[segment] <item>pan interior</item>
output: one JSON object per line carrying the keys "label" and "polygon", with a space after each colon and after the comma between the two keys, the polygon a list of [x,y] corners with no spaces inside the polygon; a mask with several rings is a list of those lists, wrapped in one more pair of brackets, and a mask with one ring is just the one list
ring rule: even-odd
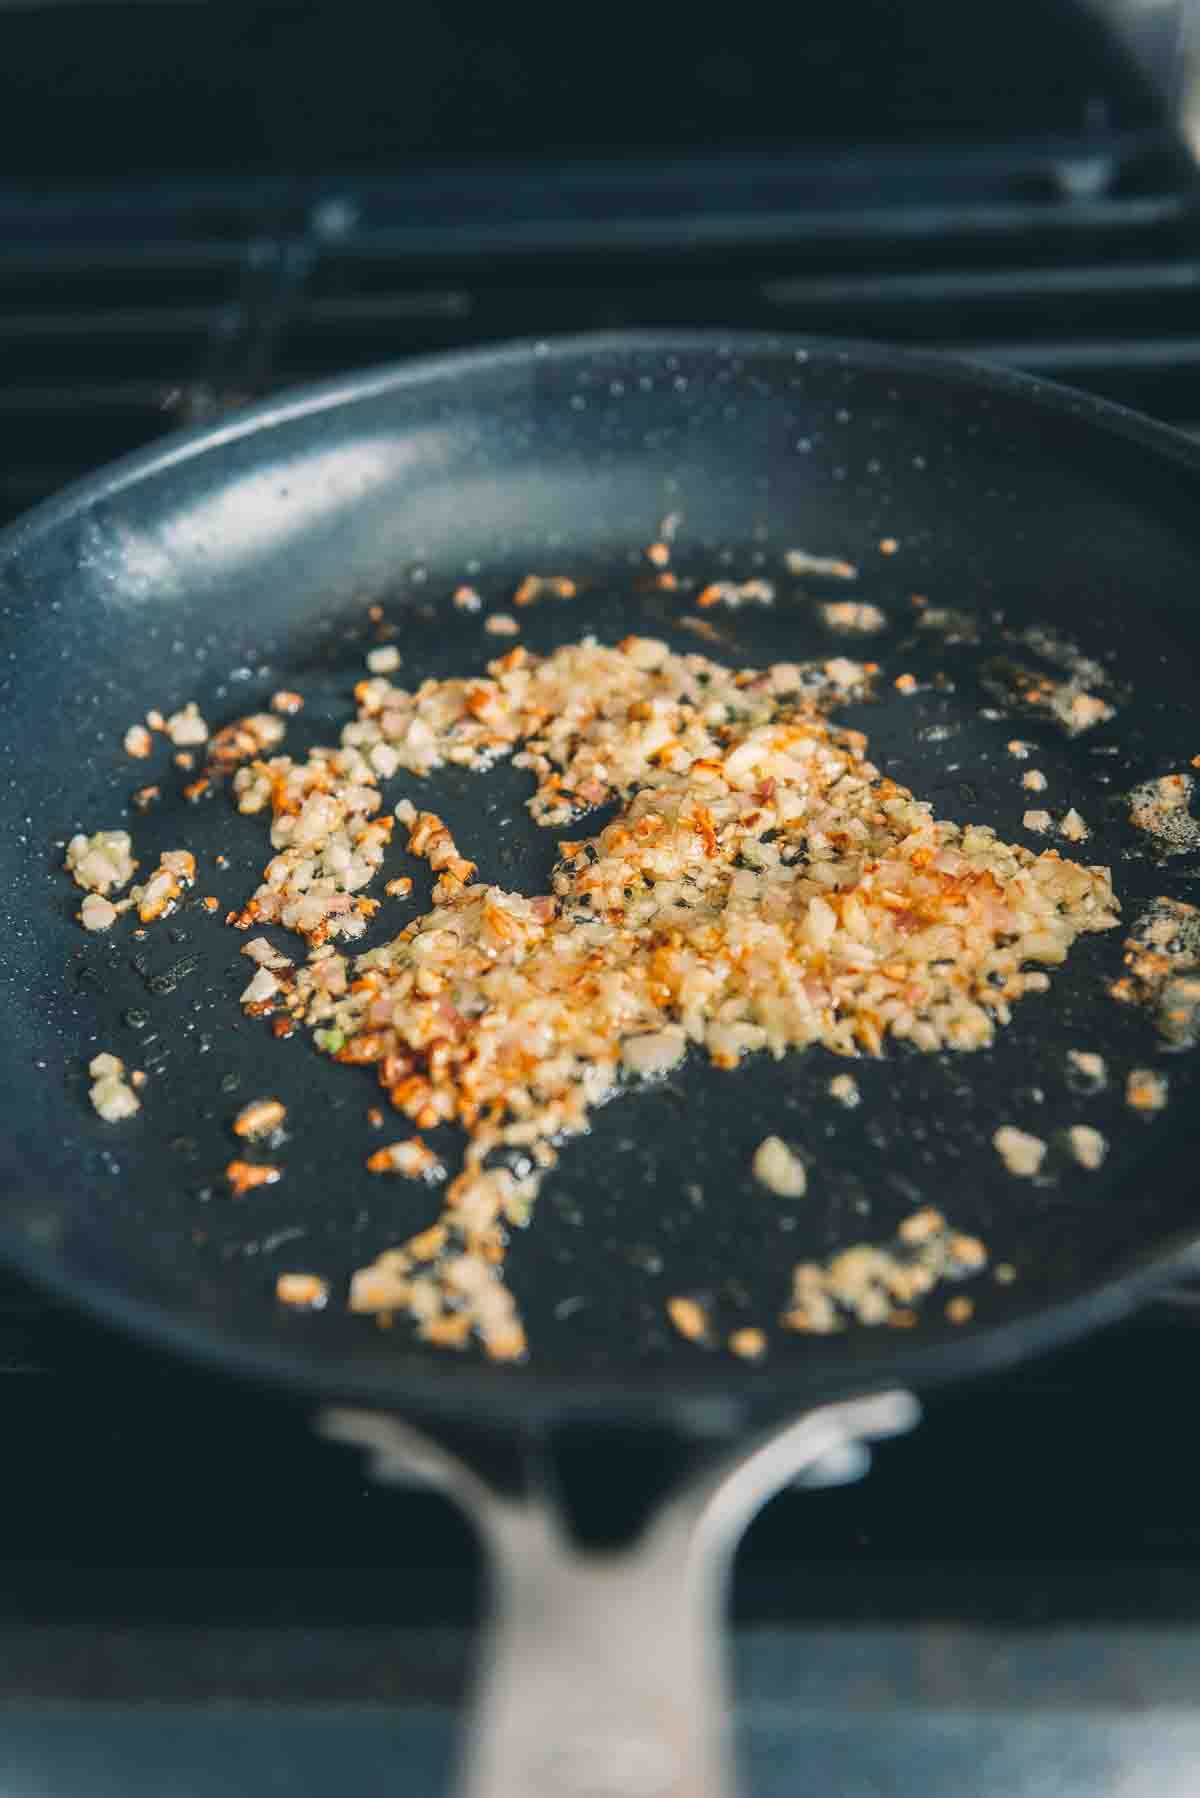
{"label": "pan interior", "polygon": [[[236,999],[250,971],[223,913],[249,895],[266,855],[261,823],[235,817],[225,798],[190,806],[166,751],[132,762],[120,748],[128,725],[194,698],[212,725],[262,707],[279,686],[306,696],[287,747],[335,739],[382,616],[405,660],[401,680],[473,672],[509,646],[449,601],[464,581],[500,610],[526,572],[570,574],[579,593],[523,612],[521,642],[538,652],[590,632],[609,643],[635,630],[740,666],[849,653],[881,663],[878,697],[838,715],[869,734],[872,758],[947,818],[993,825],[1006,838],[1045,848],[1020,825],[1028,806],[1077,807],[1093,830],[1081,859],[1109,864],[1129,922],[1159,893],[1197,902],[1198,856],[1158,860],[1128,819],[1127,791],[1200,755],[1196,708],[1197,475],[1185,451],[1086,402],[914,358],[757,344],[616,343],[484,357],[364,383],[96,485],[10,532],[1,560],[6,693],[0,735],[7,770],[1,963],[8,1002],[9,1133],[2,1150],[4,1231],[13,1251],[82,1296],[144,1319],[171,1317],[191,1346],[299,1374],[346,1393],[403,1394],[431,1368],[447,1394],[479,1379],[478,1359],[421,1349],[403,1322],[386,1332],[333,1306],[318,1317],[282,1313],[270,1296],[282,1269],[324,1273],[339,1296],[351,1269],[434,1218],[435,1192],[366,1174],[374,1080],[242,1018]],[[659,1394],[693,1385],[844,1385],[896,1356],[988,1334],[1112,1280],[1167,1241],[1195,1232],[1198,1192],[1187,1148],[1196,1093],[1195,1056],[1168,1053],[1146,1012],[1109,999],[1126,931],[1080,939],[1046,995],[1026,997],[988,1051],[923,1055],[898,1046],[852,1065],[863,1103],[845,1110],[827,1088],[846,1066],[821,1049],[720,1073],[693,1056],[679,1075],[610,1103],[564,1152],[507,1264],[532,1342],[529,1366],[486,1370],[496,1395],[626,1380]],[[902,1218],[929,1201],[1016,1271],[1012,1284],[974,1281],[975,1321],[956,1331],[935,1296],[909,1332],[800,1339],[775,1329],[793,1264],[859,1241],[888,1241]],[[80,896],[60,870],[64,838],[99,828],[130,827],[144,867],[164,848],[193,848],[215,916],[193,906],[136,942],[127,925],[87,938],[72,919]],[[507,767],[389,783],[444,816],[487,880],[544,892],[558,837],[528,820],[529,777]],[[998,661],[1061,674],[1065,642],[1099,663],[1116,717],[1076,737],[996,692]],[[282,1181],[235,1202],[222,1181],[237,1106],[266,1093],[290,1108]],[[703,1297],[722,1330],[763,1323],[772,1337],[767,1368],[740,1367],[674,1336],[663,1307],[674,1293]],[[86,1061],[106,1048],[152,1075],[138,1119],[109,1127],[87,1105]],[[808,1196],[785,1201],[749,1177],[755,1145],[774,1132],[811,1161]],[[696,583],[756,577],[775,583],[775,604],[707,612],[720,643],[693,635]],[[1051,1142],[1044,1178],[1014,1180],[990,1144],[998,1125],[1014,1124]],[[865,641],[831,632],[820,603],[849,598],[880,606],[887,626]],[[1168,1074],[1171,1104],[1149,1120],[1125,1106],[1124,1075],[1136,1065]],[[416,876],[416,904],[386,906],[368,942],[386,940],[424,906],[429,885],[397,840],[387,870]],[[1071,1123],[1094,1124],[1111,1144],[1101,1170],[1085,1173],[1060,1146]],[[642,552],[678,514],[672,565],[683,590],[655,589]],[[784,552],[797,548],[857,564],[857,581],[788,573]],[[1111,1070],[1104,1093],[1075,1091],[1066,1059],[1070,1048],[1100,1052]],[[914,596],[964,615],[961,630],[923,630]],[[155,780],[164,798],[144,816],[130,810],[132,790]],[[1044,799],[1022,789],[1019,776],[1035,766],[1049,779]],[[1005,749],[1016,736],[1034,746],[1024,762]]]}

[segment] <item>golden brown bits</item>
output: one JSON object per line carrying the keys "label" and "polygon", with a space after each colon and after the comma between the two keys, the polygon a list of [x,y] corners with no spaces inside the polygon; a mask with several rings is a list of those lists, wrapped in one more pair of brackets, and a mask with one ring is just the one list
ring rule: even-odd
{"label": "golden brown bits", "polygon": [[140,811],[147,811],[161,796],[161,788],[157,785],[148,785],[136,790],[132,796],[132,803]]}
{"label": "golden brown bits", "polygon": [[954,1261],[963,1269],[969,1271],[982,1267],[986,1263],[987,1253],[983,1244],[978,1238],[962,1233],[955,1233],[950,1235],[948,1243],[949,1252]]}
{"label": "golden brown bits", "polygon": [[904,1220],[899,1227],[898,1232],[899,1239],[905,1244],[916,1245],[928,1242],[945,1229],[946,1221],[942,1213],[931,1207],[925,1207]]}
{"label": "golden brown bits", "polygon": [[900,547],[899,541],[893,537],[885,537],[880,540],[878,547],[881,554],[889,557],[897,553]]}
{"label": "golden brown bits", "polygon": [[577,594],[577,585],[571,578],[563,576],[542,576],[530,574],[523,579],[513,593],[513,603],[520,607],[526,606],[543,597],[570,598]]}
{"label": "golden brown bits", "polygon": [[219,901],[216,896],[209,895],[203,897],[201,902],[205,910],[211,914],[216,912],[219,906]]}
{"label": "golden brown bits", "polygon": [[368,1109],[366,1115],[367,1121],[369,1126],[374,1129],[382,1128],[384,1121],[384,1114],[380,1108],[372,1106]]}
{"label": "golden brown bits", "polygon": [[1126,1103],[1132,1108],[1144,1114],[1152,1114],[1164,1108],[1168,1101],[1168,1082],[1166,1076],[1149,1069],[1135,1068],[1130,1071],[1126,1084]]}
{"label": "golden brown bits", "polygon": [[326,1281],[313,1273],[285,1273],[278,1276],[275,1289],[276,1297],[279,1302],[293,1308],[315,1310],[324,1308],[328,1301],[329,1289]]}
{"label": "golden brown bits", "polygon": [[274,1097],[258,1099],[249,1103],[240,1110],[233,1124],[234,1133],[243,1139],[256,1140],[273,1135],[282,1125],[287,1115],[287,1107]]}
{"label": "golden brown bits", "polygon": [[490,614],[484,621],[484,630],[490,634],[497,636],[506,636],[510,637],[519,634],[520,627],[517,620],[509,614],[499,612]]}
{"label": "golden brown bits", "polygon": [[274,712],[287,716],[295,715],[303,709],[305,703],[303,697],[297,692],[281,689],[273,694],[270,702],[271,708]]}
{"label": "golden brown bits", "polygon": [[657,568],[666,568],[670,561],[671,550],[668,544],[662,541],[658,541],[647,546],[645,553],[646,559]]}
{"label": "golden brown bits", "polygon": [[964,1295],[958,1295],[948,1301],[945,1308],[945,1315],[952,1324],[959,1325],[963,1324],[970,1320],[974,1313],[974,1305],[972,1300]]}
{"label": "golden brown bits", "polygon": [[895,678],[894,685],[897,691],[906,696],[910,696],[918,690],[918,683],[914,675],[908,671]]}
{"label": "golden brown bits", "polygon": [[436,1259],[448,1244],[448,1231],[444,1224],[438,1223],[415,1235],[405,1243],[402,1252],[418,1262],[427,1262]]}
{"label": "golden brown bits", "polygon": [[225,1176],[236,1199],[259,1187],[276,1183],[282,1176],[282,1169],[272,1164],[253,1164],[235,1158],[226,1167]]}
{"label": "golden brown bits", "polygon": [[124,748],[127,755],[137,759],[144,759],[150,755],[152,747],[152,739],[149,731],[144,725],[138,724],[127,729],[124,738]]}
{"label": "golden brown bits", "polygon": [[457,609],[468,612],[477,612],[481,609],[482,603],[481,595],[470,585],[463,584],[456,588],[452,596],[452,603]]}
{"label": "golden brown bits", "polygon": [[676,1331],[687,1340],[699,1343],[707,1340],[709,1328],[707,1315],[703,1306],[692,1297],[678,1296],[667,1300],[666,1307],[668,1316]]}
{"label": "golden brown bits", "polygon": [[743,1359],[752,1360],[762,1359],[767,1349],[767,1339],[763,1330],[755,1327],[747,1327],[735,1331],[728,1337],[728,1347],[736,1355]]}
{"label": "golden brown bits", "polygon": [[[391,1144],[371,1154],[366,1161],[367,1170],[374,1174],[397,1173],[407,1178],[433,1180],[444,1176],[445,1169],[437,1155],[428,1147],[419,1135],[410,1139]],[[431,1123],[436,1124],[438,1120],[435,1112]]]}

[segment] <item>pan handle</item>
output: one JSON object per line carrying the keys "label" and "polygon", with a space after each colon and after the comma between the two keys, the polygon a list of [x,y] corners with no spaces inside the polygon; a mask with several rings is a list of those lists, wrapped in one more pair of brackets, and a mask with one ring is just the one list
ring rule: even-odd
{"label": "pan handle", "polygon": [[631,1547],[600,1553],[572,1545],[545,1490],[516,1501],[496,1494],[457,1458],[393,1418],[358,1412],[327,1412],[320,1422],[324,1433],[371,1448],[377,1477],[410,1479],[417,1470],[457,1500],[476,1523],[491,1554],[493,1610],[480,1655],[480,1679],[464,1768],[463,1798],[731,1798],[735,1791],[720,1624],[727,1574],[739,1537],[756,1512],[777,1491],[850,1443],[896,1434],[911,1427],[920,1413],[910,1394],[890,1392],[810,1412],[685,1482],[660,1508]]}

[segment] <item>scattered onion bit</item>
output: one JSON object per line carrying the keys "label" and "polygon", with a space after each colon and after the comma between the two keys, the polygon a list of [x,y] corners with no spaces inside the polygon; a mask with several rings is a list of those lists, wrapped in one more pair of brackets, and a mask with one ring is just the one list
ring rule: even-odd
{"label": "scattered onion bit", "polygon": [[677,1295],[666,1302],[667,1315],[677,1332],[687,1340],[698,1343],[707,1341],[709,1333],[708,1319],[704,1307],[693,1298]]}
{"label": "scattered onion bit", "polygon": [[280,745],[284,740],[286,728],[279,716],[268,713],[255,713],[235,720],[215,733],[209,742],[207,764],[210,774],[218,776],[230,773],[240,765]]}
{"label": "scattered onion bit", "polygon": [[1010,1174],[1024,1178],[1031,1178],[1039,1172],[1046,1153],[1046,1143],[1038,1137],[1006,1124],[995,1131],[992,1138],[993,1144]]}
{"label": "scattered onion bit", "polygon": [[409,1179],[424,1179],[431,1182],[445,1178],[446,1170],[439,1158],[424,1142],[420,1135],[380,1148],[369,1156],[366,1164],[368,1171],[374,1174],[397,1173]]}
{"label": "scattered onion bit", "polygon": [[784,552],[785,565],[791,573],[821,575],[844,580],[856,580],[858,571],[852,563],[840,557],[813,555],[801,549],[791,549]]}
{"label": "scattered onion bit", "polygon": [[72,837],[67,844],[64,866],[79,887],[104,896],[127,885],[139,865],[131,853],[132,845],[129,833],[121,830],[100,830],[89,836],[79,833]]}
{"label": "scattered onion bit", "polygon": [[1187,852],[1200,846],[1200,823],[1191,815],[1190,806],[1196,782],[1188,772],[1175,772],[1142,783],[1129,794],[1131,824],[1155,838],[1161,854],[1172,855]]}
{"label": "scattered onion bit", "polygon": [[195,857],[189,850],[164,851],[155,871],[144,885],[132,889],[131,896],[137,905],[139,918],[143,924],[157,921],[169,915],[177,908],[182,892],[193,884],[195,877]]}
{"label": "scattered onion bit", "polygon": [[283,1273],[278,1276],[275,1289],[276,1298],[280,1303],[299,1309],[317,1310],[324,1308],[328,1301],[329,1289],[326,1281],[313,1273]]}
{"label": "scattered onion bit", "polygon": [[908,671],[895,678],[894,685],[897,691],[906,696],[913,695],[918,689],[918,683],[915,676]]}
{"label": "scattered onion bit", "polygon": [[1083,1090],[1094,1093],[1103,1090],[1107,1082],[1107,1066],[1103,1057],[1096,1052],[1071,1049],[1067,1053],[1067,1060],[1072,1074],[1081,1083]]}
{"label": "scattered onion bit", "polygon": [[482,599],[478,592],[469,585],[464,584],[456,588],[452,596],[452,603],[456,609],[467,612],[478,612],[482,606]]}
{"label": "scattered onion bit", "polygon": [[78,914],[78,919],[84,929],[90,932],[107,931],[116,921],[121,910],[128,909],[128,900],[119,907],[97,893],[88,892],[85,896]]}
{"label": "scattered onion bit", "polygon": [[182,709],[168,717],[163,728],[176,749],[185,749],[205,742],[209,736],[209,729],[195,702],[188,702]]}
{"label": "scattered onion bit", "polygon": [[807,1173],[804,1163],[780,1137],[771,1135],[761,1141],[753,1157],[752,1170],[754,1177],[776,1195],[787,1198],[803,1197],[807,1190]]}
{"label": "scattered onion bit", "polygon": [[298,714],[304,707],[304,699],[299,693],[289,690],[280,689],[273,694],[270,701],[271,708],[274,712],[287,716]]}
{"label": "scattered onion bit", "polygon": [[574,597],[578,590],[575,581],[566,576],[542,576],[530,574],[521,581],[512,596],[513,602],[517,607],[524,607],[544,597],[568,599]]}
{"label": "scattered onion bit", "polygon": [[277,1183],[282,1176],[282,1170],[274,1164],[252,1164],[239,1159],[229,1161],[224,1174],[236,1199],[259,1187]]}
{"label": "scattered onion bit", "polygon": [[697,604],[707,610],[719,604],[735,610],[747,603],[769,605],[773,603],[775,596],[774,584],[759,577],[739,582],[724,580],[711,583],[704,588],[697,597]]}
{"label": "scattered onion bit", "polygon": [[161,797],[161,788],[157,785],[148,785],[136,790],[132,796],[132,804],[140,811],[145,811]]}
{"label": "scattered onion bit", "polygon": [[518,621],[508,613],[498,612],[489,615],[484,622],[484,631],[496,636],[515,636],[519,634],[520,628]]}
{"label": "scattered onion bit", "polygon": [[1099,1130],[1084,1124],[1076,1124],[1069,1128],[1067,1134],[1069,1146],[1076,1161],[1088,1171],[1096,1171],[1102,1164],[1106,1156],[1108,1147],[1107,1140]]}
{"label": "scattered onion bit", "polygon": [[282,1125],[287,1115],[287,1108],[281,1101],[272,1097],[252,1101],[240,1110],[233,1124],[233,1132],[242,1139],[256,1140],[273,1135]]}
{"label": "scattered onion bit", "polygon": [[150,755],[152,748],[152,739],[149,731],[143,724],[135,724],[126,731],[123,742],[126,754],[137,759],[144,759]]}
{"label": "scattered onion bit", "polygon": [[972,1300],[964,1295],[958,1295],[947,1302],[945,1309],[945,1315],[952,1324],[960,1325],[970,1320],[974,1313],[974,1305]]}
{"label": "scattered onion bit", "polygon": [[889,557],[897,553],[900,547],[899,541],[892,537],[884,537],[879,543],[878,547],[881,554]]}
{"label": "scattered onion bit", "polygon": [[743,1359],[752,1360],[762,1359],[767,1349],[767,1337],[761,1329],[754,1327],[747,1327],[735,1331],[728,1337],[728,1347],[736,1355]]}
{"label": "scattered onion bit", "polygon": [[1126,1085],[1126,1103],[1133,1109],[1145,1114],[1157,1112],[1166,1106],[1168,1099],[1168,1082],[1166,1076],[1150,1069],[1134,1068],[1128,1075]]}
{"label": "scattered onion bit", "polygon": [[105,1122],[118,1122],[135,1114],[141,1109],[141,1102],[127,1080],[123,1061],[112,1053],[102,1052],[90,1060],[89,1071],[93,1081],[89,1095],[93,1107]]}
{"label": "scattered onion bit", "polygon": [[887,624],[886,614],[877,606],[869,603],[850,601],[830,601],[820,605],[819,610],[822,620],[829,629],[850,634],[866,635],[882,630]]}
{"label": "scattered onion bit", "polygon": [[669,545],[662,540],[649,544],[644,551],[647,560],[655,567],[661,569],[665,568],[669,565],[671,553]]}

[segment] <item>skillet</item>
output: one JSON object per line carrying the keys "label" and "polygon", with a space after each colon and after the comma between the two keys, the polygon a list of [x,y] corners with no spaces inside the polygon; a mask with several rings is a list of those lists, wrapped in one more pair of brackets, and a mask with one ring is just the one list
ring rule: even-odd
{"label": "skillet", "polygon": [[[219,921],[251,891],[264,857],[259,827],[218,799],[189,806],[169,757],[131,762],[120,747],[129,724],[194,698],[213,724],[262,707],[281,685],[306,696],[287,746],[332,740],[382,621],[404,656],[403,680],[473,671],[504,646],[447,598],[465,580],[500,608],[527,571],[570,574],[578,596],[522,615],[529,648],[638,630],[740,664],[868,652],[884,667],[877,697],[839,714],[869,734],[872,757],[944,815],[1024,841],[1022,770],[1042,768],[1055,815],[1074,804],[1093,830],[1082,859],[1110,864],[1128,922],[1157,894],[1195,900],[1200,857],[1161,858],[1128,821],[1127,790],[1199,754],[1200,451],[1176,433],[1092,398],[988,368],[874,346],[681,332],[523,344],[418,362],[303,391],[128,459],[41,507],[0,538],[5,831],[0,969],[7,998],[8,1129],[0,1152],[0,1250],[30,1275],[112,1324],[245,1376],[278,1383],[349,1418],[414,1419],[478,1468],[569,1423],[622,1424],[733,1444],[770,1424],[993,1367],[1116,1319],[1197,1255],[1193,1057],[1168,1054],[1146,1011],[1109,1000],[1126,931],[1080,939],[1045,995],[1027,997],[989,1051],[924,1056],[898,1048],[854,1066],[863,1104],[847,1111],[828,1098],[837,1063],[822,1050],[720,1072],[702,1065],[604,1108],[587,1138],[569,1145],[508,1265],[532,1346],[527,1364],[502,1368],[428,1349],[341,1311],[293,1315],[270,1302],[276,1272],[303,1265],[333,1282],[432,1218],[428,1192],[365,1174],[371,1080],[240,1017],[241,941]],[[702,1295],[725,1330],[777,1317],[793,1262],[892,1234],[903,1216],[932,1200],[1017,1277],[977,1281],[967,1327],[930,1302],[911,1331],[851,1330],[819,1339],[777,1333],[762,1366],[696,1348],[669,1329],[663,1303],[674,1292]],[[144,866],[163,848],[192,847],[217,915],[190,907],[137,943],[125,928],[85,939],[60,846],[76,829],[131,827]],[[487,880],[542,892],[557,851],[525,813],[526,776],[436,774],[413,797],[442,813]],[[289,1105],[285,1179],[237,1204],[221,1182],[236,1106],[265,1090]],[[1013,697],[1012,664],[1060,677],[1082,655],[1096,661],[1115,717],[1075,737]],[[141,1117],[115,1129],[89,1111],[85,1063],[105,1047],[151,1074]],[[747,1174],[756,1143],[773,1132],[801,1145],[821,1174],[802,1204],[766,1196]],[[723,641],[710,645],[683,627],[696,586],[715,578],[772,580],[776,604],[710,615]],[[1052,1141],[1043,1178],[1014,1180],[990,1144],[1006,1122]],[[829,631],[818,604],[850,598],[879,605],[889,623],[866,647]],[[1124,1105],[1124,1076],[1136,1065],[1168,1073],[1171,1103],[1149,1119]],[[680,517],[673,558],[684,592],[654,589],[643,553],[669,513]],[[1102,1169],[1084,1174],[1055,1147],[1071,1122],[1094,1124],[1111,1144]],[[856,582],[786,572],[792,548],[856,563]],[[1113,1074],[1104,1093],[1074,1090],[1068,1049],[1101,1053]],[[921,629],[914,596],[964,616],[948,632]],[[868,1404],[858,1429],[826,1422],[826,1438],[889,1426]],[[165,796],[142,817],[129,799],[151,779]],[[673,1763],[648,1790],[696,1790]]]}

